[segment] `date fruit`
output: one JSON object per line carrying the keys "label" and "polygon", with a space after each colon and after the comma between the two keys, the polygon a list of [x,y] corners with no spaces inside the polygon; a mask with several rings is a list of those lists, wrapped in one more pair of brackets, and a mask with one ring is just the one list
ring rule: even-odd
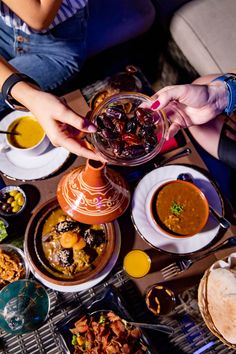
{"label": "date fruit", "polygon": [[124,104],[113,104],[106,108],[104,110],[96,119],[95,123],[97,127],[97,131],[96,135],[99,143],[109,153],[115,157],[129,159],[138,158],[152,151],[156,146],[158,142],[156,134],[156,127],[154,123],[155,121],[152,111],[148,109],[139,107],[127,112],[127,103]]}

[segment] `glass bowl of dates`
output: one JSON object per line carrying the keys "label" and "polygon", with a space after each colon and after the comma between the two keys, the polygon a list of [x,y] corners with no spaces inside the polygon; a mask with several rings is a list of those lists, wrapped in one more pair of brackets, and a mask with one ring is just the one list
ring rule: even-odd
{"label": "glass bowl of dates", "polygon": [[92,122],[97,126],[97,132],[91,135],[92,144],[109,163],[116,165],[123,165],[134,166],[145,163],[157,155],[160,151],[163,145],[168,127],[168,122],[166,117],[162,111],[155,112],[150,109],[142,107],[142,104],[150,103],[151,98],[143,94],[135,92],[124,92],[119,94],[113,95],[107,98],[92,111],[91,118]]}
{"label": "glass bowl of dates", "polygon": [[15,216],[22,212],[25,207],[26,203],[26,197],[25,193],[21,187],[12,185],[10,186],[11,185],[3,187],[0,191],[0,215],[5,217],[10,216]]}

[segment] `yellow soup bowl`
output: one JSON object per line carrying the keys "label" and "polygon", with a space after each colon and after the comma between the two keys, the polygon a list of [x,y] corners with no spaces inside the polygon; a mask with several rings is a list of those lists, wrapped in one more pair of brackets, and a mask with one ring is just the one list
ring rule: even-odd
{"label": "yellow soup bowl", "polygon": [[22,116],[17,118],[10,123],[7,129],[11,134],[7,134],[7,144],[10,148],[15,150],[18,152],[23,153],[29,155],[38,155],[42,153],[47,148],[49,144],[49,140],[40,124],[39,123],[36,118],[31,115]]}

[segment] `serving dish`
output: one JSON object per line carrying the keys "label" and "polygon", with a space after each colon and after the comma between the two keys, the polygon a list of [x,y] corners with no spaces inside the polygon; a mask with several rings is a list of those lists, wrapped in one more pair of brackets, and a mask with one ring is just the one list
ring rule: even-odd
{"label": "serving dish", "polygon": [[[132,322],[132,318],[129,313],[127,309],[127,305],[125,301],[121,295],[120,295],[118,290],[111,286],[109,286],[101,292],[95,296],[93,298],[90,302],[86,304],[86,307],[81,305],[75,310],[66,318],[61,321],[57,324],[57,328],[64,352],[67,354],[74,354],[74,348],[72,342],[73,334],[69,331],[74,327],[74,323],[78,320],[83,316],[89,316],[95,312],[99,312],[101,310],[108,310],[112,311],[122,318]],[[146,353],[149,354],[153,353],[151,343],[149,339],[146,334],[142,330],[141,340],[143,344],[147,347]],[[154,352],[157,353],[157,351]]]}
{"label": "serving dish", "polygon": [[21,187],[14,185],[10,185],[3,187],[0,191],[0,215],[7,217],[12,216],[16,216],[20,214],[24,209],[26,205],[27,201],[26,195],[24,191]]}
{"label": "serving dish", "polygon": [[224,205],[220,194],[214,183],[206,176],[201,172],[191,167],[184,165],[169,165],[154,170],[147,174],[141,179],[136,188],[133,195],[131,216],[134,226],[143,239],[151,246],[161,251],[171,254],[179,254],[183,255],[195,252],[203,248],[212,242],[217,235],[220,229],[220,225],[210,213],[207,223],[201,232],[196,234],[191,237],[179,238],[169,237],[160,230],[154,223],[151,217],[149,209],[150,202],[152,195],[151,189],[159,183],[161,184],[167,181],[176,180],[179,174],[184,172],[189,173],[193,176],[196,184],[203,192],[209,202],[219,213],[224,214]]}
{"label": "serving dish", "polygon": [[204,321],[208,328],[219,340],[232,349],[236,349],[236,325],[235,321],[236,311],[236,303],[235,299],[236,293],[236,253],[232,253],[225,258],[217,261],[212,264],[210,268],[206,270],[200,282],[198,289],[198,301],[199,309]]}
{"label": "serving dish", "polygon": [[110,96],[107,98],[92,111],[90,119],[97,127],[97,132],[91,135],[91,143],[110,164],[134,166],[147,162],[159,153],[165,141],[165,137],[168,127],[168,123],[163,111],[155,112],[149,109],[140,107],[141,104],[146,104],[151,102],[151,98],[143,94],[135,92],[124,92]]}
{"label": "serving dish", "polygon": [[[26,230],[24,249],[30,265],[36,277],[38,276],[45,281],[48,285],[64,287],[76,287],[96,278],[108,264],[112,257],[116,244],[116,231],[113,223],[109,223],[100,225],[104,230],[105,241],[101,250],[101,254],[97,253],[91,262],[92,263],[82,263],[87,267],[83,267],[78,270],[74,271],[75,268],[73,264],[71,269],[67,264],[62,269],[48,258],[44,247],[48,241],[48,235],[51,237],[50,233],[45,235],[45,224],[51,220],[50,216],[55,215],[59,209],[59,211],[63,217],[64,220],[65,215],[60,208],[56,198],[52,198],[52,199],[40,206],[33,215]],[[70,249],[74,258],[75,250],[73,247],[77,247],[77,244],[69,247],[63,244],[64,248],[60,246],[59,250],[66,251]],[[64,221],[55,224],[60,227],[64,225]],[[90,229],[90,225],[85,225],[86,229]],[[62,235],[71,231],[62,231]],[[57,239],[61,235],[56,234]],[[79,263],[83,262],[79,257]],[[72,225],[77,224],[77,222],[73,222]],[[69,272],[68,273],[68,269],[73,271]],[[52,241],[53,243],[58,241]],[[87,247],[87,244],[83,247]],[[59,244],[61,240],[59,239]]]}
{"label": "serving dish", "polygon": [[9,284],[16,281],[16,280],[28,278],[30,273],[29,266],[23,251],[19,248],[10,244],[0,244],[0,289]]}

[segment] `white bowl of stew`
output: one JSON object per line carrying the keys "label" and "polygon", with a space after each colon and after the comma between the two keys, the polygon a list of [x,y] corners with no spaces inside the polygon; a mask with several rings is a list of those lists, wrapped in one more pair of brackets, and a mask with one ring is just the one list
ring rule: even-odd
{"label": "white bowl of stew", "polygon": [[147,199],[148,209],[148,217],[153,226],[157,228],[162,234],[170,237],[179,238],[189,237],[201,232],[207,222],[209,215],[209,205],[206,197],[199,187],[189,182],[178,180],[168,180],[152,188]]}

